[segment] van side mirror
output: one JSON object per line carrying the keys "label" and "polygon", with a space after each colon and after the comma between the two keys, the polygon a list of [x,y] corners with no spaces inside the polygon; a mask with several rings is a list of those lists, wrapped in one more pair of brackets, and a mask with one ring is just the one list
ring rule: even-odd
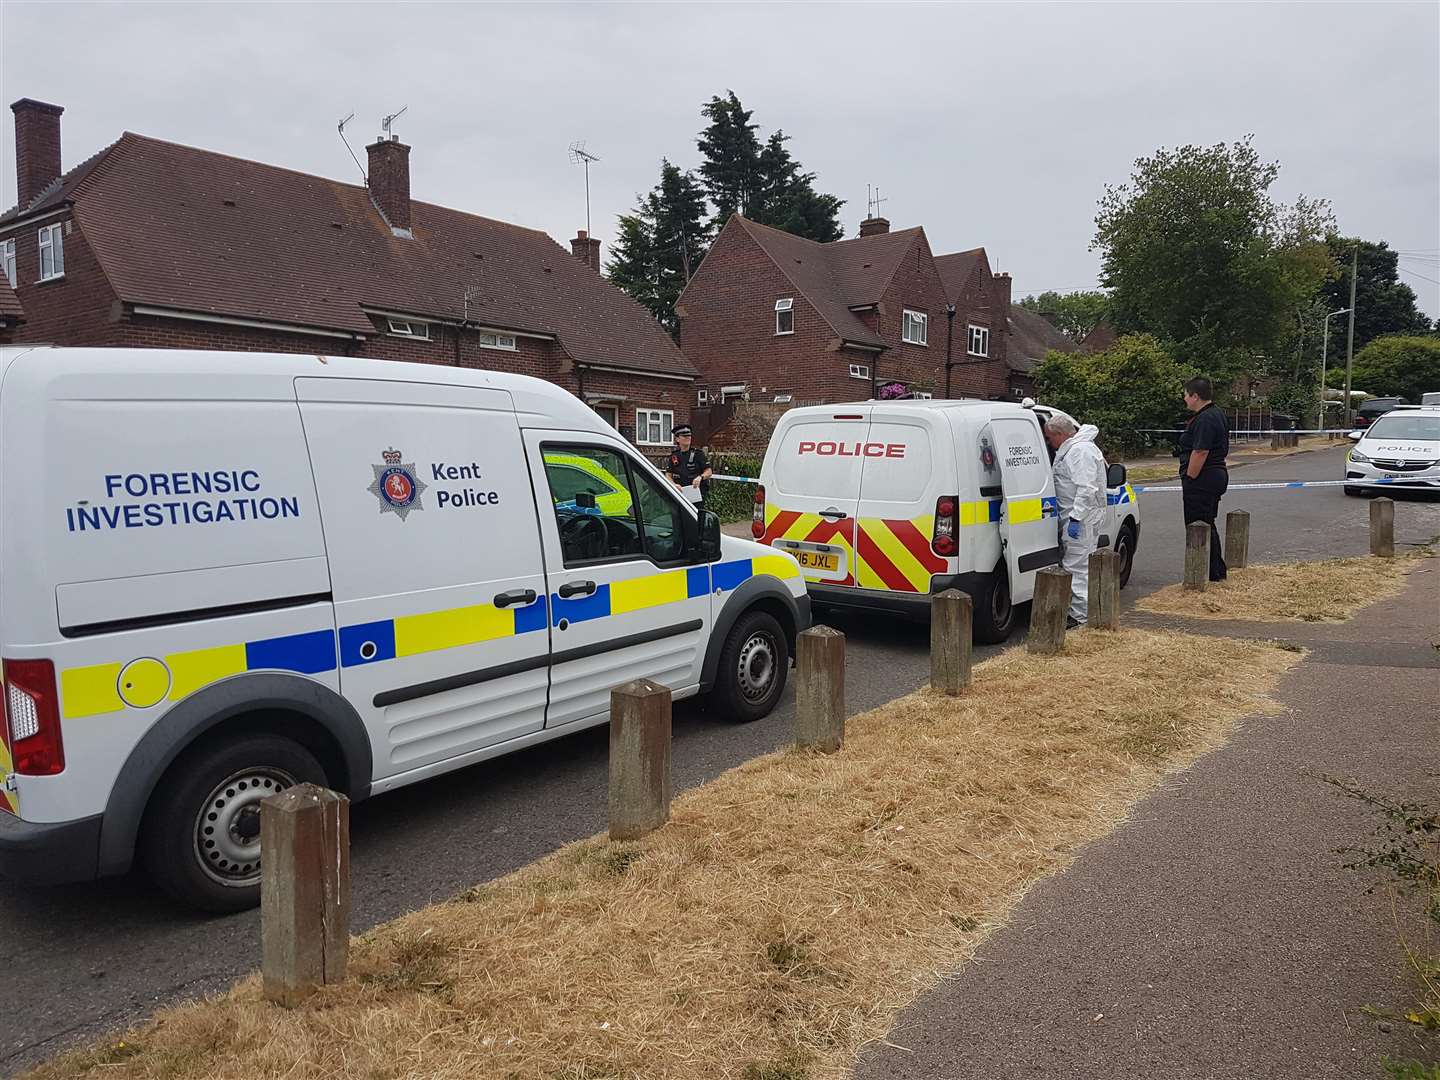
{"label": "van side mirror", "polygon": [[712,511],[701,509],[698,516],[698,546],[696,562],[710,563],[720,559],[722,547],[720,517]]}
{"label": "van side mirror", "polygon": [[1120,463],[1113,463],[1108,466],[1106,477],[1106,486],[1111,488],[1123,486],[1127,483],[1127,470],[1125,465]]}

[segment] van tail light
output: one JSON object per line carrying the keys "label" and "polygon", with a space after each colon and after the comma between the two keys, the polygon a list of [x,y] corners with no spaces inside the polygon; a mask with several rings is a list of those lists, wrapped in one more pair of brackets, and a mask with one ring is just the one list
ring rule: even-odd
{"label": "van tail light", "polygon": [[64,770],[64,757],[54,667],[50,660],[4,660],[3,667],[5,696],[4,709],[4,733],[15,773],[33,776],[56,775]]}
{"label": "van tail light", "polygon": [[953,557],[958,552],[958,519],[959,501],[957,496],[943,496],[937,499],[931,545],[933,553],[942,557]]}
{"label": "van tail light", "polygon": [[754,496],[751,534],[757,540],[763,537],[765,530],[765,489],[763,485],[757,485]]}

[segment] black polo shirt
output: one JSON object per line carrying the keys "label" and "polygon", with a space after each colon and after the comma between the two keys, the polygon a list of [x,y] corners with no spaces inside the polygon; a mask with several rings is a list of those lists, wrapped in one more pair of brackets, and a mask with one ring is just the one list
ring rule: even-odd
{"label": "black polo shirt", "polygon": [[1212,402],[1191,416],[1179,443],[1181,476],[1188,475],[1188,466],[1191,452],[1198,450],[1209,451],[1201,470],[1201,475],[1224,470],[1228,447],[1228,426],[1223,411]]}
{"label": "black polo shirt", "polygon": [[[688,451],[673,450],[669,458],[667,471],[682,486],[688,486],[710,466],[703,450],[693,447]],[[707,482],[701,486],[708,486]]]}

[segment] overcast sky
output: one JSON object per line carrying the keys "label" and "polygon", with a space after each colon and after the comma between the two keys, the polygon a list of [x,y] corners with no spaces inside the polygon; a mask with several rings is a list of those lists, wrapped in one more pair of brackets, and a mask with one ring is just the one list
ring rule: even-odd
{"label": "overcast sky", "polygon": [[[1235,140],[1253,131],[1260,154],[1283,165],[1275,194],[1287,202],[1298,193],[1330,199],[1342,229],[1408,252],[1401,266],[1429,316],[1440,314],[1440,3],[1194,4],[643,4],[75,3],[4,0],[0,4],[0,87],[6,104],[24,95],[63,105],[64,164],[68,169],[127,130],[346,180],[359,177],[335,130],[341,117],[356,114],[347,131],[362,160],[384,114],[410,106],[394,129],[412,147],[413,197],[546,230],[563,244],[585,220],[583,175],[567,158],[567,146],[581,137],[602,160],[591,169],[592,230],[609,246],[616,217],[654,184],[662,156],[693,168],[701,102],[732,87],[766,133],[780,126],[821,189],[843,197],[847,236],[864,216],[867,183],[880,187],[893,228],[923,225],[936,253],[984,245],[995,265],[1014,274],[1016,294],[1094,286],[1093,216],[1105,183],[1124,181],[1135,158],[1164,146]],[[0,203],[15,202],[13,125],[5,118]]]}

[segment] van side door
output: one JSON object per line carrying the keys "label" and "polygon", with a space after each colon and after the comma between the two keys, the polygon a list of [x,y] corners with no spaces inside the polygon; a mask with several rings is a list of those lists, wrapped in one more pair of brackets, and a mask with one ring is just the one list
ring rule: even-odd
{"label": "van side door", "polygon": [[549,637],[544,571],[535,503],[511,396],[502,390],[379,380],[302,378],[295,383],[319,496],[339,632],[340,690],[365,720],[372,742],[376,779],[427,768],[436,772],[467,754],[542,729],[548,693]]}
{"label": "van side door", "polygon": [[1035,571],[1061,562],[1058,527],[1058,511],[1051,465],[1038,421],[1029,414],[1022,416],[993,418],[990,428],[1000,469],[1002,495],[999,526],[1013,602],[1024,602],[1033,598]]}
{"label": "van side door", "polygon": [[633,679],[647,677],[669,687],[678,697],[698,690],[711,624],[711,566],[698,562],[697,515],[671,483],[621,441],[592,433],[525,431],[525,441],[531,479],[537,492],[546,565],[552,641],[551,689],[546,727],[557,727],[592,719],[608,712],[611,689]]}

